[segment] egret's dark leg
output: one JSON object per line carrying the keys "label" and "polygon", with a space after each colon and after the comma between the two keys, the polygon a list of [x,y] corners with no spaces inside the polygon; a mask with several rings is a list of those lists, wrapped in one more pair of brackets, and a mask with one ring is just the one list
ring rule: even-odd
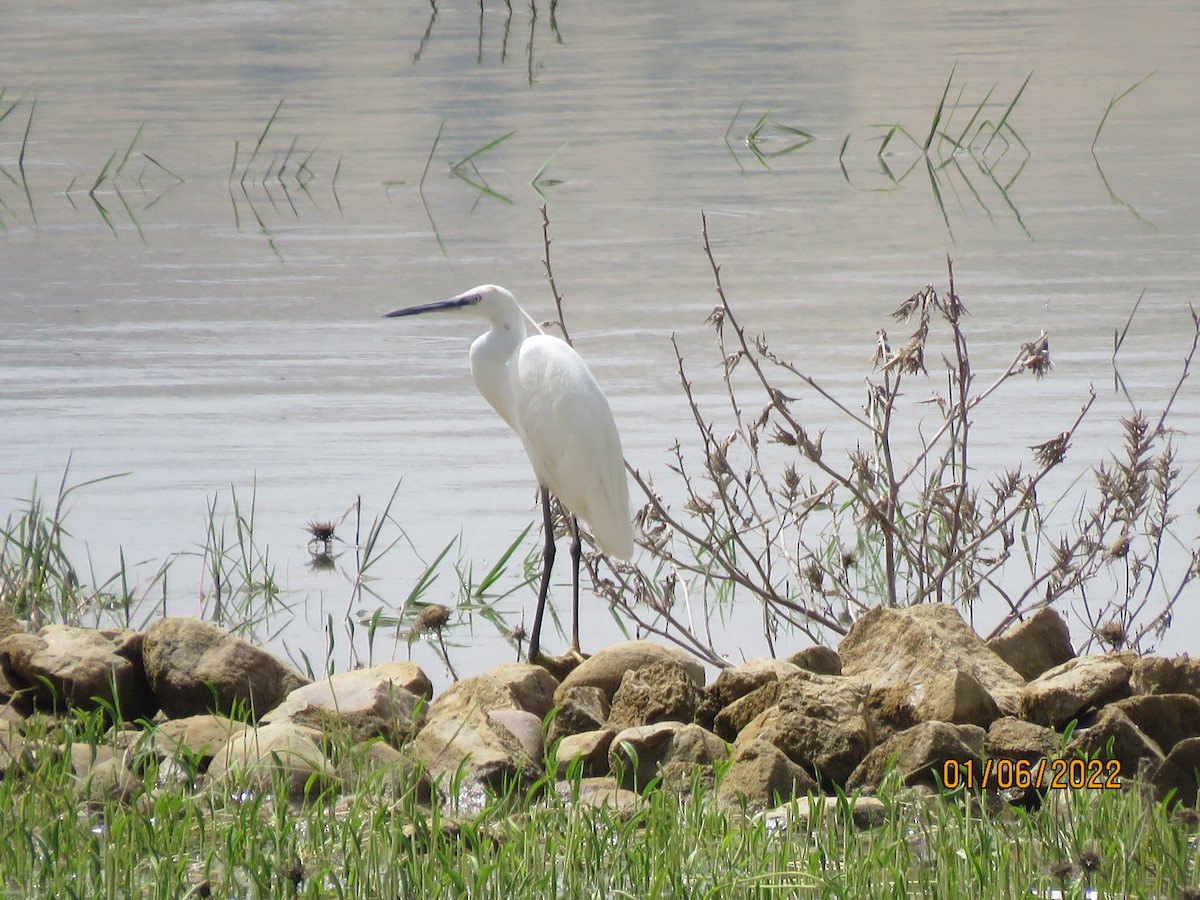
{"label": "egret's dark leg", "polygon": [[540,635],[553,564],[556,553],[554,535],[554,526],[549,491],[543,486],[539,488],[543,511],[544,540],[543,566],[539,589],[538,604],[530,637],[528,660],[533,661],[540,655]]}
{"label": "egret's dark leg", "polygon": [[573,516],[571,520],[573,537],[570,547],[570,553],[572,564],[572,585],[573,593],[572,620],[573,624],[571,648],[578,654],[580,649],[579,638],[579,599],[581,548],[581,541],[577,519]]}

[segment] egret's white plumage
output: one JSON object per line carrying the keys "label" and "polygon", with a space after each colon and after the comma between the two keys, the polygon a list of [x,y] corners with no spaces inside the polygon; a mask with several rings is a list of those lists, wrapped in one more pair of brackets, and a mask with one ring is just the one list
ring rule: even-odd
{"label": "egret's white plumage", "polygon": [[[472,373],[479,392],[520,438],[543,491],[543,503],[547,503],[546,490],[554,494],[572,515],[587,522],[601,551],[628,560],[634,548],[627,481],[619,436],[606,398],[582,358],[565,342],[543,333],[505,288],[485,284],[444,301],[400,309],[386,315],[392,317],[458,309],[486,317],[491,327],[474,341],[469,352]],[[530,641],[530,656],[537,656],[541,618],[554,554],[553,534],[548,529],[539,604]],[[578,563],[578,534],[573,541],[575,626],[573,637],[577,649]],[[527,321],[539,332],[528,334]]]}

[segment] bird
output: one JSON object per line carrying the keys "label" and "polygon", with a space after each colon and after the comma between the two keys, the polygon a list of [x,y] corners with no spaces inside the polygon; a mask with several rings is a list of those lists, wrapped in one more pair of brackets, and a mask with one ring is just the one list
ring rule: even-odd
{"label": "bird", "polygon": [[556,551],[550,495],[555,496],[571,515],[572,607],[572,651],[579,657],[579,574],[581,543],[578,519],[588,524],[596,545],[604,554],[628,561],[635,552],[627,478],[620,438],[608,400],[581,356],[566,342],[543,332],[506,288],[486,283],[447,299],[403,308],[385,314],[384,319],[435,313],[464,312],[486,320],[490,328],[473,341],[468,357],[477,390],[520,439],[538,482],[544,529],[543,561],[536,612],[530,636],[527,660],[536,661],[540,655],[540,633]]}

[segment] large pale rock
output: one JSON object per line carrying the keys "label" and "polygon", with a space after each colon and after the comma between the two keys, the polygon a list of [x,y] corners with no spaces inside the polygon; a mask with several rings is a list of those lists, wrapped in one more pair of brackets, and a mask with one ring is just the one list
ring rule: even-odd
{"label": "large pale rock", "polygon": [[790,662],[766,658],[757,658],[748,661],[739,666],[722,669],[712,684],[705,688],[705,693],[712,697],[718,710],[723,708],[769,684],[775,684],[803,668]]}
{"label": "large pale rock", "polygon": [[[541,769],[510,730],[487,713],[467,712],[467,719],[458,719],[449,715],[431,715],[408,749],[444,791],[457,790],[469,786],[484,786],[498,791],[512,783],[530,784],[540,776]],[[461,776],[462,781],[457,785],[453,782]]]}
{"label": "large pale rock", "polygon": [[896,734],[872,750],[850,776],[846,786],[848,791],[868,786],[877,788],[892,765],[905,785],[924,784],[932,787],[947,774],[946,766],[951,767],[950,775],[966,782],[971,771],[970,780],[977,784],[982,780],[982,761],[971,735],[964,735],[959,727],[940,721],[928,721]]}
{"label": "large pale rock", "polygon": [[556,792],[564,800],[586,808],[605,808],[613,813],[621,820],[627,821],[643,806],[644,801],[638,794],[623,787],[612,777],[591,777],[582,779],[578,782],[560,781],[556,786]]}
{"label": "large pale rock", "polygon": [[176,718],[215,712],[227,715],[240,706],[254,721],[275,707],[292,691],[310,681],[273,656],[242,639],[200,619],[180,617],[157,620],[146,630],[143,653],[146,675],[156,698],[168,717]]}
{"label": "large pale rock", "polygon": [[1026,685],[1021,694],[1021,716],[1029,721],[1059,729],[1093,706],[1098,707],[1129,694],[1130,667],[1124,660],[1113,655],[1088,657],[1078,657],[1051,669]]}
{"label": "large pale rock", "polygon": [[734,741],[742,729],[767,709],[778,704],[782,690],[781,683],[775,679],[732,701],[717,713],[714,720],[713,731],[725,740]]}
{"label": "large pale rock", "polygon": [[956,677],[959,671],[971,676],[994,701],[1004,715],[1017,715],[1024,678],[986,646],[953,606],[930,603],[906,608],[876,607],[856,621],[838,648],[844,675],[858,675],[878,689],[899,686],[910,687],[912,704],[920,719],[936,718],[946,711],[935,702],[926,703],[926,698],[932,691],[935,697],[944,697],[945,693],[937,689],[940,682]]}
{"label": "large pale rock", "polygon": [[1133,663],[1130,679],[1130,687],[1133,694],[1170,694],[1185,693],[1200,697],[1200,659],[1192,659],[1185,655],[1173,658],[1157,657],[1149,657],[1138,659]]}
{"label": "large pale rock", "polygon": [[573,764],[579,764],[583,778],[603,776],[609,774],[609,753],[616,731],[610,727],[571,735],[563,738],[554,745],[556,778],[561,779],[566,778]]}
{"label": "large pale rock", "polygon": [[1197,804],[1197,773],[1200,769],[1200,737],[1186,739],[1178,743],[1167,756],[1152,777],[1151,783],[1155,796],[1160,802],[1167,801],[1169,796],[1171,803],[1195,808]]}
{"label": "large pale rock", "polygon": [[196,761],[201,771],[207,769],[215,755],[228,744],[233,737],[251,727],[245,723],[222,716],[204,714],[177,719],[168,720],[155,727],[151,738],[154,751],[162,758],[167,759],[184,756]]}
{"label": "large pale rock", "polygon": [[608,720],[610,705],[608,698],[599,687],[579,686],[562,693],[550,725],[546,743],[550,745],[567,736],[595,731],[602,728]]}
{"label": "large pale rock", "polygon": [[847,806],[850,810],[850,822],[860,831],[882,826],[887,820],[887,806],[877,798],[869,796],[858,796],[846,801],[838,797],[810,795],[797,798],[794,802],[758,814],[755,818],[763,820],[767,831],[773,833],[783,833],[800,826],[809,831],[822,822],[834,821],[842,817]]}
{"label": "large pale rock", "polygon": [[821,676],[802,671],[781,682],[778,703],[758,715],[741,730],[735,743],[735,751],[754,739],[763,739],[777,747],[821,782],[842,785],[875,742],[875,725],[866,705],[870,686],[863,679],[850,676]]}
{"label": "large pale rock", "polygon": [[618,730],[629,727],[667,721],[690,723],[694,720],[701,701],[701,690],[696,686],[684,665],[674,660],[666,660],[637,669],[626,671],[612,701],[608,724]]}
{"label": "large pale rock", "polygon": [[644,641],[630,641],[603,649],[585,661],[567,676],[558,687],[555,697],[556,703],[566,691],[578,686],[592,686],[601,688],[610,702],[620,685],[626,672],[643,668],[657,662],[673,660],[682,664],[697,687],[703,687],[705,679],[703,667],[699,662],[681,650]]}
{"label": "large pale rock", "polygon": [[424,719],[426,703],[405,685],[421,688],[429,679],[414,679],[412,670],[417,668],[408,663],[384,663],[380,665],[335,674],[328,679],[296,688],[277,706],[262,717],[261,722],[290,721],[319,730],[347,728],[355,742],[362,742],[380,736],[394,745],[400,745],[415,735]]}
{"label": "large pale rock", "polygon": [[609,754],[612,770],[625,786],[641,792],[656,778],[661,777],[665,786],[677,790],[685,790],[690,786],[692,775],[699,771],[702,776],[711,777],[713,763],[728,758],[726,743],[698,725],[666,721],[660,723],[626,728],[616,734],[610,746]]}
{"label": "large pale rock", "polygon": [[815,645],[800,651],[789,657],[787,662],[815,674],[838,675],[843,674],[842,667],[842,661],[837,652],[830,648],[819,645]]}
{"label": "large pale rock", "polygon": [[987,646],[1018,672],[1027,680],[1035,679],[1046,671],[1075,657],[1067,624],[1057,612],[1049,607],[1044,607],[1029,618],[1012,626],[1000,635],[987,641]]}
{"label": "large pale rock", "polygon": [[[1102,710],[1095,723],[1086,728],[1076,730],[1065,749],[1063,758],[1082,757],[1105,761],[1114,760],[1119,764],[1119,779],[1128,779],[1136,775],[1143,764],[1156,769],[1165,757],[1157,744],[1143,733],[1123,710],[1112,705]],[[1105,772],[1103,778],[1106,782],[1109,776]],[[1099,778],[1102,773],[1092,772]]]}
{"label": "large pale rock", "polygon": [[443,718],[466,723],[491,711],[502,709],[517,709],[532,713],[543,720],[554,704],[555,689],[559,684],[546,670],[538,666],[522,663],[505,663],[481,674],[456,681],[429,706],[428,720]]}
{"label": "large pale rock", "polygon": [[745,742],[735,750],[732,762],[726,771],[717,789],[718,803],[728,808],[740,808],[744,805],[746,811],[756,811],[787,802],[794,798],[820,792],[818,785],[801,766],[791,761],[781,750],[763,739]]}
{"label": "large pale rock", "polygon": [[1116,708],[1122,710],[1146,736],[1153,740],[1165,754],[1169,754],[1172,748],[1182,740],[1200,736],[1200,699],[1190,694],[1156,694],[1130,697],[1111,704],[1105,709]]}
{"label": "large pale rock", "polygon": [[333,783],[335,779],[335,770],[318,745],[313,731],[291,722],[277,722],[245,730],[232,736],[225,746],[215,755],[208,769],[209,783],[220,783],[224,788],[268,792],[274,789],[276,777],[282,777],[289,799],[298,800]]}
{"label": "large pale rock", "polygon": [[36,634],[13,634],[0,641],[0,667],[6,680],[17,689],[29,689],[39,705],[49,709],[94,709],[115,704],[126,721],[153,714],[156,708],[142,666],[142,633],[126,629],[105,629],[77,628],[67,625],[48,625]]}
{"label": "large pale rock", "polygon": [[1053,754],[1059,749],[1061,736],[1052,729],[1012,717],[1005,717],[991,723],[984,741],[984,751],[989,758],[1037,763]]}
{"label": "large pale rock", "polygon": [[501,709],[488,712],[488,718],[492,724],[506,729],[517,741],[535,765],[542,766],[545,748],[543,743],[542,720],[532,713],[523,710],[511,709]]}

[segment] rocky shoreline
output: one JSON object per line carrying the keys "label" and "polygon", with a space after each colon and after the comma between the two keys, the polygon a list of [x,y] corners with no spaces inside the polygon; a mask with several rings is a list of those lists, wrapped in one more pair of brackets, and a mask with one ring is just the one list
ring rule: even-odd
{"label": "rocky shoreline", "polygon": [[689,791],[697,777],[715,785],[716,800],[733,810],[763,811],[799,797],[806,807],[841,791],[859,793],[855,821],[868,827],[883,810],[870,796],[890,769],[908,786],[962,785],[1032,808],[1059,788],[1139,789],[1158,800],[1195,807],[1200,756],[1200,661],[1119,652],[1077,657],[1060,616],[1046,608],[1000,637],[984,643],[954,608],[930,604],[904,609],[876,609],[858,620],[836,650],[813,646],[785,660],[759,659],[725,669],[706,687],[703,666],[678,649],[639,640],[604,649],[558,678],[541,666],[513,662],[456,682],[437,697],[421,668],[409,662],[388,662],[312,682],[276,657],[202,620],[167,617],[140,631],[47,626],[33,635],[16,630],[0,639],[0,775],[26,758],[33,719],[103,708],[114,722],[104,745],[70,750],[81,793],[89,800],[132,800],[144,789],[137,762],[148,752],[165,764],[186,754],[205,785],[268,790],[281,771],[295,801],[316,790],[342,788],[345,756],[419,783],[428,801],[485,787],[530,786],[550,772],[577,801],[634,809],[648,786]]}

